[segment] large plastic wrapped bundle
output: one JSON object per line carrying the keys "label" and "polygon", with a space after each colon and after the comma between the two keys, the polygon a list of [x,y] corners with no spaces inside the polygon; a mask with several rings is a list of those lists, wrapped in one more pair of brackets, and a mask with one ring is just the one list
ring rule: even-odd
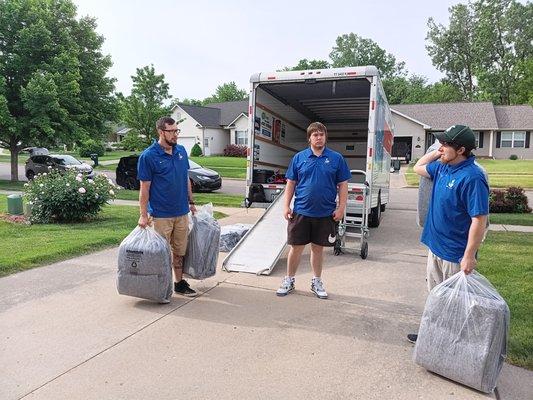
{"label": "large plastic wrapped bundle", "polygon": [[427,299],[414,351],[414,361],[426,369],[450,379],[484,392],[491,393],[494,389],[506,355],[507,337],[510,315],[508,305],[486,278],[476,272],[467,275],[463,272],[459,272],[434,288],[430,293]]}
{"label": "large plastic wrapped bundle", "polygon": [[232,250],[246,233],[248,232],[252,225],[248,224],[234,224],[221,227],[220,241],[219,251],[228,252]]}
{"label": "large plastic wrapped bundle", "polygon": [[[431,179],[421,176],[419,182],[418,200],[417,211],[417,220],[418,226],[423,227],[425,223],[433,188],[433,182]],[[440,147],[440,143],[437,139],[434,144],[430,146],[426,152],[426,154],[438,149]],[[488,183],[488,175],[485,169],[479,164],[475,161],[475,165],[479,167],[482,171]],[[489,225],[488,217],[487,220],[487,229]]]}
{"label": "large plastic wrapped bundle", "polygon": [[142,298],[160,302],[164,302],[172,296],[172,283],[171,250],[166,240],[153,229],[149,227],[145,229],[137,226],[122,242],[119,248],[118,263],[117,289],[120,294]]}
{"label": "large plastic wrapped bundle", "polygon": [[189,235],[187,249],[184,259],[183,272],[194,279],[204,279],[215,275],[219,251],[220,231],[220,226],[213,216],[212,204],[206,204],[192,218],[193,222],[192,229]]}

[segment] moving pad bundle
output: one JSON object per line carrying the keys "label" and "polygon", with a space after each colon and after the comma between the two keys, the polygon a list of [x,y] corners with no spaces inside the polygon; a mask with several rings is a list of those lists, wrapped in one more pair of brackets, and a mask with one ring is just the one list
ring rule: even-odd
{"label": "moving pad bundle", "polygon": [[507,337],[510,314],[507,304],[486,278],[476,272],[466,275],[461,271],[433,288],[427,299],[414,351],[414,361],[426,369],[450,379],[486,393],[493,392],[506,355]]}
{"label": "moving pad bundle", "polygon": [[117,290],[121,294],[162,302],[169,299],[172,294],[172,284],[171,251],[167,241],[152,228],[144,229],[138,226],[123,240],[119,248],[117,286]]}
{"label": "moving pad bundle", "polygon": [[246,233],[248,232],[252,225],[248,224],[234,224],[221,227],[220,242],[219,250],[223,252],[228,252],[232,250]]}
{"label": "moving pad bundle", "polygon": [[189,234],[186,254],[184,260],[183,273],[188,275],[194,279],[204,279],[215,275],[219,251],[220,233],[220,227],[213,215],[212,204],[206,204],[192,218],[193,222],[192,229]]}

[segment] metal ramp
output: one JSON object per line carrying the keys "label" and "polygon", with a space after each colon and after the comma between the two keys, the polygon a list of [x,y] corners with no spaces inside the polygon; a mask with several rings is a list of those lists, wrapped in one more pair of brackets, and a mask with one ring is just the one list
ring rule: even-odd
{"label": "metal ramp", "polygon": [[271,204],[263,215],[239,242],[226,257],[223,262],[222,268],[229,272],[244,272],[269,275],[287,245],[287,225],[283,215],[284,203],[283,205],[284,188]]}

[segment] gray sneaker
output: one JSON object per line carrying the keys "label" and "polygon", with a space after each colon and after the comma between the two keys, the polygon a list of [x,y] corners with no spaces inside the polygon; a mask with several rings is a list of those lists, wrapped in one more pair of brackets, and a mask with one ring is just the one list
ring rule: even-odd
{"label": "gray sneaker", "polygon": [[294,290],[295,286],[294,287],[295,278],[293,277],[286,276],[283,280],[279,288],[276,292],[277,296],[285,296],[293,290]]}
{"label": "gray sneaker", "polygon": [[323,299],[327,299],[328,297],[327,293],[324,288],[323,285],[321,278],[313,278],[311,282],[311,291],[315,293],[318,298]]}

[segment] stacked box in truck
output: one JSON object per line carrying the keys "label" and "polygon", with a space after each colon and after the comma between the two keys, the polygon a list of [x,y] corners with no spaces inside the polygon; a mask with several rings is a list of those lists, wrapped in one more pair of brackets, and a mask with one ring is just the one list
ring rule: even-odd
{"label": "stacked box in truck", "polygon": [[[393,142],[393,126],[390,111],[376,67],[366,66],[319,70],[261,73],[252,75],[249,116],[249,139],[250,149],[247,166],[247,194],[252,184],[262,184],[267,202],[258,206],[267,206],[284,188],[284,175],[293,156],[308,146],[306,130],[309,123],[317,121],[324,123],[328,130],[328,147],[342,154],[351,170],[361,170],[365,172],[362,179],[369,187],[369,200],[365,212],[369,215],[369,226],[378,226],[382,212],[389,200],[391,153]],[[360,183],[358,176],[354,174],[352,183]],[[349,194],[348,213],[350,213],[350,196],[355,194]]]}

